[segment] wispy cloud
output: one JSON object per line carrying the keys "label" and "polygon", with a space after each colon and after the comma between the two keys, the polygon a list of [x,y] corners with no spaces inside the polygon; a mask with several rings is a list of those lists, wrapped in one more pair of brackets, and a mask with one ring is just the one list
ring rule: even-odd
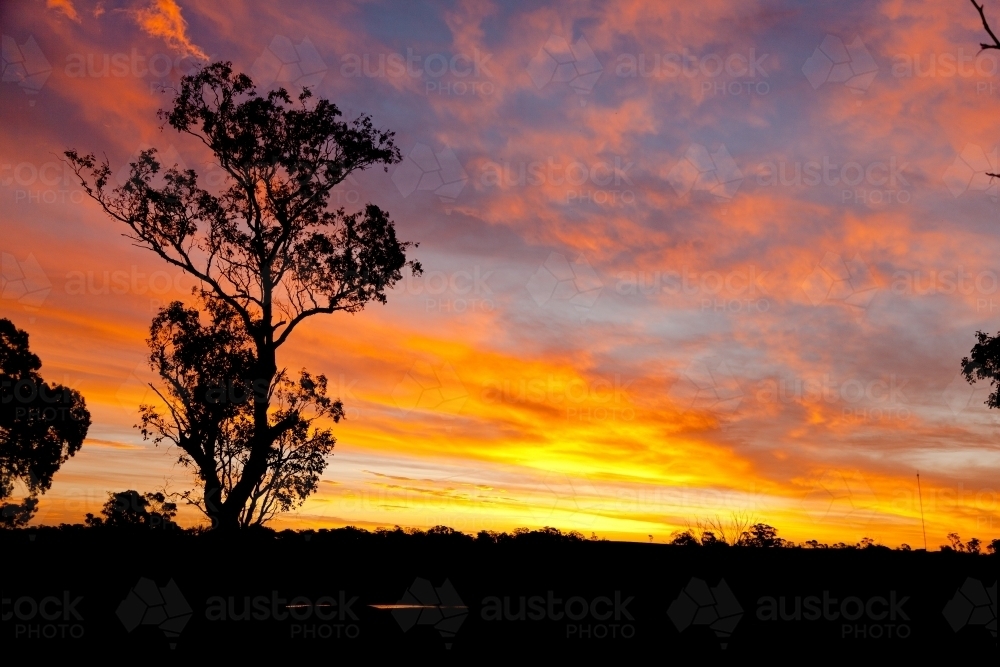
{"label": "wispy cloud", "polygon": [[149,7],[133,10],[132,14],[141,28],[149,35],[162,38],[168,45],[181,51],[185,54],[207,60],[208,56],[202,49],[192,42],[187,33],[187,21],[183,18],[180,6],[173,0],[155,0]]}

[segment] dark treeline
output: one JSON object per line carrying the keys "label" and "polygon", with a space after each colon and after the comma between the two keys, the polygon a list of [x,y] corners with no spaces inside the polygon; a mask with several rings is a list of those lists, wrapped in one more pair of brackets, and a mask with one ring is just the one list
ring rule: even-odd
{"label": "dark treeline", "polygon": [[[537,529],[519,527],[509,531],[480,530],[475,536],[444,525],[437,525],[425,530],[395,526],[391,528],[379,527],[373,530],[350,526],[331,529],[277,530],[264,526],[258,526],[243,532],[261,539],[328,542],[340,544],[409,544],[431,542],[437,545],[454,544],[493,544],[546,545],[609,541],[592,532],[589,538],[577,530],[563,531],[550,525]],[[139,533],[194,537],[212,534],[207,527],[183,528],[174,521],[178,508],[161,493],[154,492],[141,494],[134,489],[110,494],[98,516],[88,512],[82,524],[62,524],[57,527],[23,528],[24,532],[35,533],[39,530],[66,535],[134,536]],[[828,544],[813,540],[796,543],[778,536],[778,529],[763,522],[757,522],[740,532],[731,542],[709,530],[696,531],[691,529],[673,534],[667,546],[687,548],[750,548],[880,550],[888,551],[892,549],[867,536],[853,544],[841,542]],[[949,544],[939,546],[941,551],[976,555],[997,553],[1000,548],[1000,538],[986,543],[975,537],[963,542],[958,533],[949,533]],[[905,552],[914,550],[905,543],[893,550]]]}

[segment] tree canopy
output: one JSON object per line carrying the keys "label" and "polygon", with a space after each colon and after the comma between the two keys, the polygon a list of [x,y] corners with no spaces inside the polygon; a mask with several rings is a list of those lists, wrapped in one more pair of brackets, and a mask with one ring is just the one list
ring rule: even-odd
{"label": "tree canopy", "polygon": [[13,496],[19,483],[25,490],[25,496],[18,503],[4,503],[0,511],[0,525],[25,525],[37,506],[37,496],[50,488],[54,474],[66,460],[80,450],[92,420],[84,400],[78,392],[62,385],[47,383],[39,373],[42,364],[38,356],[30,351],[28,333],[17,328],[10,320],[0,318],[0,501],[5,501]]}

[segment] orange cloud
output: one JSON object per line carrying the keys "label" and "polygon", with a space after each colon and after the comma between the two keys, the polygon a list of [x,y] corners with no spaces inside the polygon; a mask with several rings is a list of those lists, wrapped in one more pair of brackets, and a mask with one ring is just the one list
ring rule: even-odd
{"label": "orange cloud", "polygon": [[155,0],[148,8],[135,10],[132,14],[140,27],[151,36],[163,38],[168,45],[182,51],[186,55],[194,56],[208,61],[208,55],[199,47],[192,42],[187,34],[187,23],[181,13],[181,9],[175,0]]}
{"label": "orange cloud", "polygon": [[80,19],[78,14],[71,0],[46,0],[46,7],[49,9],[53,9],[61,12],[68,18],[79,23]]}

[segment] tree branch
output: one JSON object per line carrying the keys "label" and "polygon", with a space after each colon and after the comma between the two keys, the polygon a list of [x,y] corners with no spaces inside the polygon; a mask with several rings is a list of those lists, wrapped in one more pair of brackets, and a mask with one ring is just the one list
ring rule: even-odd
{"label": "tree branch", "polygon": [[980,44],[983,50],[992,49],[1000,50],[1000,40],[991,28],[985,16],[984,9],[984,5],[977,4],[975,0],[970,0],[978,12],[982,20],[983,25],[988,34],[993,40],[993,44],[983,43]]}

